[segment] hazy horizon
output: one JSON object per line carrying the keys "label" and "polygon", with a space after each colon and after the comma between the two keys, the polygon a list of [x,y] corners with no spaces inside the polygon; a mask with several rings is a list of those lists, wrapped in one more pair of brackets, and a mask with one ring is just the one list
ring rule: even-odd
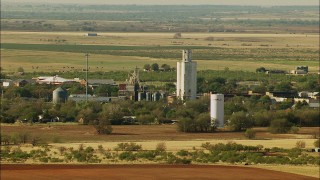
{"label": "hazy horizon", "polygon": [[312,6],[316,5],[319,6],[319,0],[267,0],[269,1],[261,0],[241,0],[243,1],[235,0],[224,0],[222,3],[221,0],[197,0],[195,3],[195,0],[161,0],[161,3],[157,0],[106,0],[108,1],[102,0],[93,0],[89,1],[85,0],[55,0],[53,3],[52,0],[2,0],[2,2],[6,2],[29,3],[43,3],[48,4],[58,3],[65,4],[112,4],[117,5],[115,4],[123,5],[127,4],[148,5],[180,5],[178,4],[185,5],[202,5],[206,4],[211,5],[242,5],[265,6],[300,6],[298,5],[305,6]]}

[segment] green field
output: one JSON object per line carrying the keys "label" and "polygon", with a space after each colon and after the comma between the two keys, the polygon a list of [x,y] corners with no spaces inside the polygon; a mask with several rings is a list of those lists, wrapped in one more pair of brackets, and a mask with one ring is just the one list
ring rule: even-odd
{"label": "green field", "polygon": [[[147,63],[169,64],[170,66],[175,67],[177,61],[181,59],[181,49],[193,49],[193,59],[198,62],[198,70],[223,70],[226,66],[231,70],[236,70],[253,71],[261,66],[272,69],[280,69],[288,71],[296,66],[305,65],[309,66],[310,72],[317,72],[318,68],[319,50],[317,45],[319,42],[319,35],[275,34],[239,34],[221,33],[217,34],[213,33],[188,33],[182,34],[184,38],[180,39],[173,39],[171,33],[102,33],[97,37],[87,37],[80,33],[76,32],[65,32],[61,33],[55,32],[22,32],[2,31],[1,50],[2,67],[4,72],[14,72],[18,67],[22,66],[28,72],[50,71],[59,72],[64,72],[72,70],[67,67],[73,67],[73,70],[81,71],[84,67],[85,63],[84,53],[90,53],[89,64],[92,71],[116,71],[121,70],[127,71],[137,67],[142,67]],[[212,41],[204,40],[208,37],[214,37]],[[173,40],[175,42],[182,42],[178,45],[172,45]],[[67,40],[62,43],[62,39]],[[211,43],[210,47],[207,43]]]}

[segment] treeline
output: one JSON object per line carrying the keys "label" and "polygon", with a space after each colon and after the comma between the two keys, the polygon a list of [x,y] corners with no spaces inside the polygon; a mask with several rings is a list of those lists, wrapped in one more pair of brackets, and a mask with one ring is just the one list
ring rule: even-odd
{"label": "treeline", "polygon": [[[121,100],[105,104],[101,104],[97,102],[81,103],[76,103],[72,101],[68,101],[62,104],[54,105],[50,103],[46,103],[42,100],[37,100],[33,101],[17,98],[10,100],[2,100],[2,110],[1,123],[13,123],[17,120],[29,122],[41,122],[38,115],[41,115],[44,122],[49,121],[59,116],[59,121],[68,122],[78,122],[81,118],[83,124],[95,125],[98,133],[107,134],[112,132],[111,125],[138,124],[153,124],[172,123],[172,120],[179,120],[178,129],[183,132],[212,132],[216,129],[211,124],[211,119],[209,113],[210,104],[208,96],[197,100],[191,101],[184,103],[176,99],[173,104],[168,104],[164,101],[154,102],[145,102],[147,101],[136,102],[128,100]],[[317,109],[312,109],[306,104],[301,104],[292,109],[293,102],[286,102],[274,104],[267,96],[246,98],[238,96],[233,98],[228,98],[225,103],[225,125],[234,131],[244,131],[249,128],[256,127],[269,127],[271,133],[286,133],[290,131],[297,132],[296,127],[305,126],[320,126],[319,121],[319,113]],[[125,116],[130,117],[135,115],[136,119],[124,119]]]}
{"label": "treeline", "polygon": [[[134,32],[142,32],[146,31],[151,32],[159,31],[168,32],[235,32],[244,31],[243,26],[256,29],[258,27],[270,32],[270,27],[283,27],[283,31],[288,31],[288,27],[305,26],[314,27],[319,25],[319,20],[303,20],[310,17],[316,19],[318,10],[311,6],[283,7],[273,7],[265,8],[257,6],[205,6],[201,5],[195,6],[165,6],[148,6],[126,5],[122,6],[110,5],[52,5],[30,4],[26,5],[9,3],[5,3],[2,13],[2,29],[11,30],[26,30],[49,31],[111,31]],[[281,20],[276,19],[272,20],[258,20],[248,19],[248,15],[253,18],[256,14],[277,17]],[[298,18],[294,20],[282,18],[288,15]],[[59,23],[53,22],[60,19]],[[223,18],[228,18],[228,20],[223,20]],[[318,31],[315,27],[313,31]],[[16,21],[7,21],[13,19]],[[102,22],[107,21],[108,23]]]}

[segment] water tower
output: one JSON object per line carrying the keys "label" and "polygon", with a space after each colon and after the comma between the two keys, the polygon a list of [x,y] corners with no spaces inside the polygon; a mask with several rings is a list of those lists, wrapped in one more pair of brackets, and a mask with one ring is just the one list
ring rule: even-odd
{"label": "water tower", "polygon": [[224,127],[224,95],[222,94],[211,94],[210,99],[211,97],[210,104],[210,110],[211,122],[211,126],[222,127]]}

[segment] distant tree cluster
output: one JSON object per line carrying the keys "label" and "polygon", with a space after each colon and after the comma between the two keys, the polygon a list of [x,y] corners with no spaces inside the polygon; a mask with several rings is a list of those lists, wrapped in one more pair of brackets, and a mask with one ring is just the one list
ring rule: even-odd
{"label": "distant tree cluster", "polygon": [[174,71],[175,69],[176,68],[171,68],[170,65],[166,64],[162,64],[160,67],[157,63],[152,63],[154,64],[149,65],[151,64],[145,64],[143,68],[146,71],[163,71],[167,72],[170,71]]}

